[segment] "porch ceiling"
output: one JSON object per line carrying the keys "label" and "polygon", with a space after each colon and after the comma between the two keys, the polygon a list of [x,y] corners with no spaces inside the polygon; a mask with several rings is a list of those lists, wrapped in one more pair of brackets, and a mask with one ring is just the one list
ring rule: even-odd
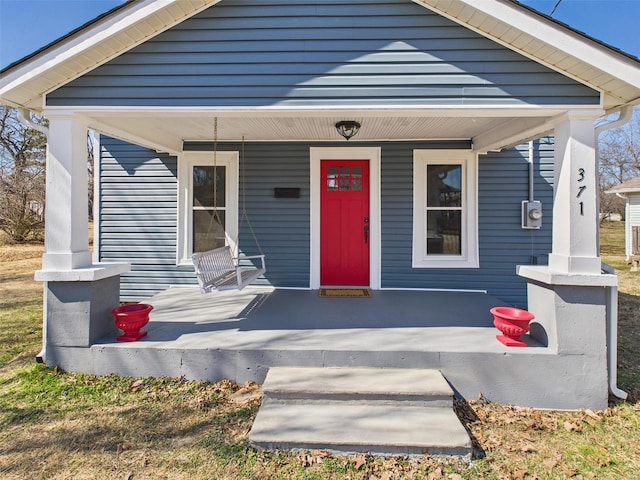
{"label": "porch ceiling", "polygon": [[[535,133],[539,135],[551,130],[548,120],[561,111],[537,112],[532,116],[523,117],[515,112],[502,112],[487,116],[487,112],[468,112],[465,116],[453,115],[449,112],[440,112],[434,115],[398,113],[389,111],[375,114],[359,112],[331,113],[301,113],[297,115],[259,112],[229,113],[130,113],[116,115],[112,112],[90,114],[90,128],[106,134],[169,153],[180,153],[184,141],[214,141],[214,118],[218,116],[218,141],[240,141],[244,135],[246,141],[344,141],[336,131],[335,124],[342,120],[357,120],[361,125],[361,129],[351,142],[403,140],[470,139],[482,147],[501,148],[512,142],[513,134],[521,141],[525,141]],[[481,140],[487,136],[499,138],[488,143]]]}

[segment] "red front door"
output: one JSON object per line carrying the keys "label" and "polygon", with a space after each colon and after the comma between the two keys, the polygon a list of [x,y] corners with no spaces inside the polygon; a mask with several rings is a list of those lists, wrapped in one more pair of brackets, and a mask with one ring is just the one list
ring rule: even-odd
{"label": "red front door", "polygon": [[321,167],[321,267],[320,281],[322,285],[348,285],[369,286],[369,253],[370,235],[369,202],[369,160],[321,160]]}

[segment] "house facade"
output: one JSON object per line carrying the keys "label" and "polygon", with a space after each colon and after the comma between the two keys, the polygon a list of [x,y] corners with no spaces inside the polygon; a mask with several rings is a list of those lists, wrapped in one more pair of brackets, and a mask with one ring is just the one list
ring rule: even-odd
{"label": "house facade", "polygon": [[[602,272],[597,244],[598,228],[594,121],[602,116],[631,108],[640,96],[640,62],[512,1],[358,0],[346,4],[330,1],[229,0],[159,1],[131,1],[2,72],[1,97],[6,104],[43,113],[49,120],[47,231],[43,268],[35,275],[46,284],[45,362],[58,363],[57,350],[89,347],[105,333],[104,319],[119,300],[142,300],[171,286],[196,284],[190,254],[225,243],[248,256],[262,250],[267,256],[267,271],[258,283],[278,288],[315,289],[325,285],[366,286],[373,290],[404,289],[486,292],[510,304],[530,309],[540,321],[532,331],[558,358],[558,370],[577,371],[590,364],[590,379],[579,396],[592,406],[606,403],[607,383],[615,390],[615,368],[606,359],[615,325],[615,275]],[[96,190],[96,244],[91,254],[86,237],[86,130],[100,132]],[[347,142],[334,127],[341,121],[356,121],[361,129]],[[542,219],[526,210],[533,200],[541,202]],[[579,363],[563,366],[561,358],[574,355],[586,361]],[[591,340],[583,342],[574,329],[581,328]],[[245,211],[253,228],[240,221]],[[577,327],[576,316],[586,319]]]}

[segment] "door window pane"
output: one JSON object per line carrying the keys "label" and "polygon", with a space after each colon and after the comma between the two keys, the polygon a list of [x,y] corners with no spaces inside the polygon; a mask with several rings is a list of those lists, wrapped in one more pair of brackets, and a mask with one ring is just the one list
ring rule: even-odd
{"label": "door window pane", "polygon": [[333,166],[327,168],[327,176],[326,181],[328,191],[339,191],[343,192],[354,191],[363,191],[363,186],[362,180],[363,174],[363,169],[359,166],[354,167],[346,166]]}
{"label": "door window pane", "polygon": [[330,167],[328,168],[327,179],[327,190],[330,191],[337,191],[338,189],[338,167],[333,166],[335,167]]}

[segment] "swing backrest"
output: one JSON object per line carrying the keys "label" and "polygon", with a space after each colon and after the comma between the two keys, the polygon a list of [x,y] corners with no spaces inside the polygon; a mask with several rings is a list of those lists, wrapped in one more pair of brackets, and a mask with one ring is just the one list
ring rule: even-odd
{"label": "swing backrest", "polygon": [[227,272],[236,270],[237,265],[231,253],[230,247],[228,245],[204,252],[194,253],[193,256],[193,262],[196,273],[202,273],[221,274]]}

